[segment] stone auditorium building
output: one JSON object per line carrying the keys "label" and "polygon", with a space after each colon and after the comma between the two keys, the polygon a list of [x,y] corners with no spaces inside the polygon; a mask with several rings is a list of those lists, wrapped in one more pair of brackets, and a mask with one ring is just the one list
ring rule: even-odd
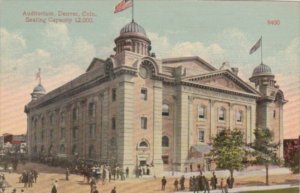
{"label": "stone auditorium building", "polygon": [[[133,20],[122,28],[119,36],[115,40],[115,54],[105,60],[94,58],[85,73],[47,94],[42,84],[37,85],[31,94],[33,99],[24,107],[27,117],[28,154],[35,157],[41,153],[67,157],[69,159],[79,158],[104,162],[115,163],[123,167],[129,167],[131,171],[137,166],[147,164],[153,167],[153,171],[158,172],[163,170],[184,170],[189,163],[199,164],[205,163],[204,154],[208,152],[213,138],[221,129],[240,129],[244,134],[246,143],[254,142],[254,128],[270,128],[274,134],[274,141],[281,144],[279,154],[283,156],[283,105],[287,102],[277,84],[269,66],[261,64],[254,68],[251,79],[253,87],[238,77],[238,69],[229,67],[225,62],[219,70],[199,57],[182,57],[162,59],[156,58],[155,54],[151,53],[151,42],[143,28]],[[197,152],[198,158],[192,158],[192,152]]]}

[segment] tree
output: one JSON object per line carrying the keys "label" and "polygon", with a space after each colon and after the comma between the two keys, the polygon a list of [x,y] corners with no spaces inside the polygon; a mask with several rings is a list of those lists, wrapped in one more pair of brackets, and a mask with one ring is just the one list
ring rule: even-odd
{"label": "tree", "polygon": [[278,144],[276,144],[272,143],[273,135],[271,131],[267,128],[262,129],[258,128],[254,131],[255,136],[255,140],[253,144],[252,143],[252,147],[255,151],[254,154],[255,158],[256,158],[254,162],[257,164],[264,165],[266,169],[266,185],[269,185],[269,165],[272,164],[276,164],[276,165],[280,163],[280,161],[277,157],[276,151],[278,148]]}
{"label": "tree", "polygon": [[243,136],[242,132],[236,129],[232,131],[230,130],[223,130],[217,134],[213,141],[212,148],[210,154],[212,158],[216,163],[218,168],[221,169],[228,169],[230,172],[230,176],[232,180],[233,178],[233,174],[234,170],[240,170],[244,168],[243,160],[245,155],[245,152],[243,148],[244,144]]}

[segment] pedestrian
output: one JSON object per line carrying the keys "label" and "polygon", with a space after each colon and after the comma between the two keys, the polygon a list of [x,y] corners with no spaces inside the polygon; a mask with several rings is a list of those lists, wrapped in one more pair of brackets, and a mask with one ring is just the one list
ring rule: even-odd
{"label": "pedestrian", "polygon": [[12,191],[12,193],[16,193],[16,189],[14,188]]}
{"label": "pedestrian", "polygon": [[96,187],[96,182],[94,178],[93,177],[90,183],[90,185],[91,191],[89,192],[93,193],[93,189],[95,185]]}
{"label": "pedestrian", "polygon": [[70,173],[68,167],[66,170],[66,181],[70,180],[69,179],[69,175]]}
{"label": "pedestrian", "polygon": [[223,178],[221,178],[220,186],[221,190],[221,193],[225,193],[225,186],[223,180]]}
{"label": "pedestrian", "polygon": [[192,191],[193,189],[193,180],[192,175],[189,180],[189,191]]}
{"label": "pedestrian", "polygon": [[111,192],[112,193],[118,193],[116,191],[116,187],[114,187]]}
{"label": "pedestrian", "polygon": [[184,182],[185,184],[185,179],[184,174],[180,179],[180,190],[184,190],[185,189]]}
{"label": "pedestrian", "polygon": [[57,193],[58,191],[58,189],[57,180],[55,180],[52,187],[51,193]]}
{"label": "pedestrian", "polygon": [[34,177],[32,172],[28,172],[28,187],[32,187],[33,185],[33,183]]}
{"label": "pedestrian", "polygon": [[212,190],[215,190],[217,185],[217,178],[215,174],[215,172],[213,172],[213,176],[211,178],[211,184]]}
{"label": "pedestrian", "polygon": [[196,193],[196,192],[199,193],[199,187],[198,182],[199,182],[197,178],[194,176],[193,177],[192,181],[193,185],[193,192]]}
{"label": "pedestrian", "polygon": [[38,172],[35,170],[33,170],[34,180],[35,184],[37,182]]}
{"label": "pedestrian", "polygon": [[174,187],[175,191],[176,191],[180,190],[178,188],[178,180],[176,178],[174,182]]}
{"label": "pedestrian", "polygon": [[204,177],[204,185],[205,183],[204,189],[204,193],[208,192],[209,193],[210,193],[210,188],[208,179]]}
{"label": "pedestrian", "polygon": [[167,181],[164,175],[161,181],[162,189],[163,190],[165,190],[165,188]]}
{"label": "pedestrian", "polygon": [[130,177],[129,176],[129,169],[130,168],[126,167],[126,178]]}

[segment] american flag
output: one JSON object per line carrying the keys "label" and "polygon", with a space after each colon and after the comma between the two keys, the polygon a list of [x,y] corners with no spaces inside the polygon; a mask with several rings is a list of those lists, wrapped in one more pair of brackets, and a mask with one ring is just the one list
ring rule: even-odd
{"label": "american flag", "polygon": [[251,49],[249,53],[250,55],[254,52],[259,48],[261,47],[262,40],[262,36]]}
{"label": "american flag", "polygon": [[132,0],[121,0],[121,2],[116,5],[115,8],[114,13],[117,13],[122,11],[130,7],[132,7]]}

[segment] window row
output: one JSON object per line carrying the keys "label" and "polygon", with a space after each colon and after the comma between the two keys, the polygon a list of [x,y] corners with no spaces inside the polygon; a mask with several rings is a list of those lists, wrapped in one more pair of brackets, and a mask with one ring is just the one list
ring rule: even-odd
{"label": "window row", "polygon": [[[204,106],[198,106],[198,118],[201,119],[206,119],[207,117],[207,108]],[[225,121],[226,119],[226,109],[223,107],[222,107],[218,109],[218,120],[221,121]],[[243,122],[243,111],[236,111],[235,116],[236,123],[237,122]]]}

